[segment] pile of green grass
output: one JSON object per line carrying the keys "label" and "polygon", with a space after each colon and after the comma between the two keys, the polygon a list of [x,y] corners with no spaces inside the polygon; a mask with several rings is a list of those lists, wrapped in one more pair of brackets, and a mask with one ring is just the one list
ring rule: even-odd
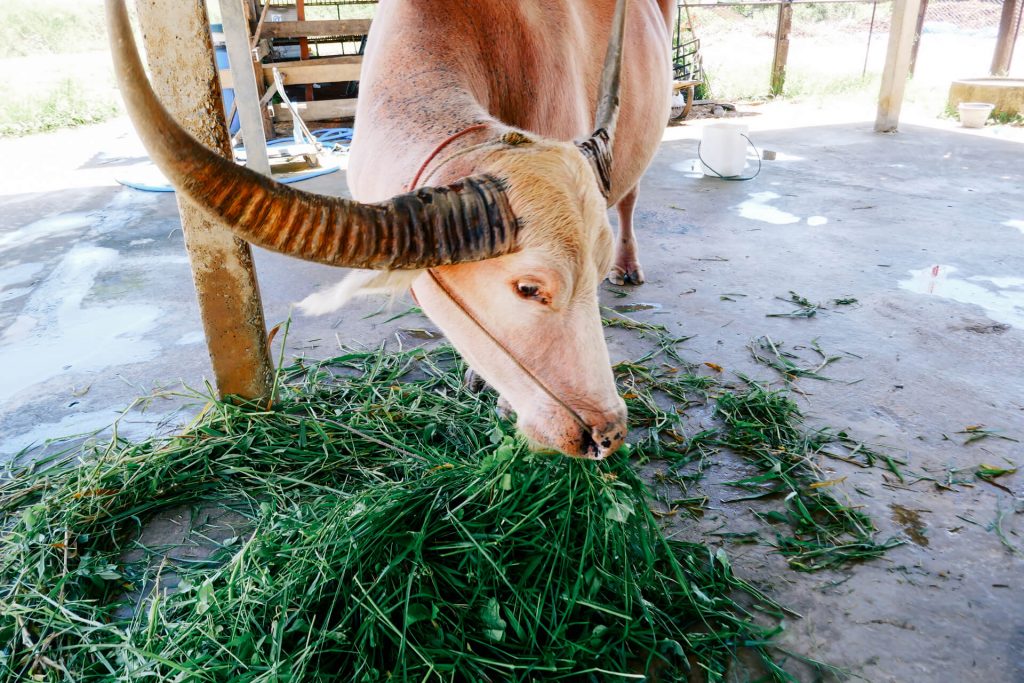
{"label": "pile of green grass", "polygon": [[[12,472],[0,489],[3,536],[0,564],[0,680],[152,681],[415,680],[475,681],[638,680],[657,671],[658,680],[724,680],[739,651],[755,654],[757,674],[768,680],[793,680],[774,659],[770,640],[783,613],[774,603],[733,574],[725,552],[666,538],[649,509],[647,489],[622,456],[601,464],[529,453],[494,416],[493,398],[465,392],[459,364],[449,349],[433,351],[356,353],[284,371],[273,411],[215,402],[182,434],[140,443],[114,442],[81,455],[72,451]],[[227,508],[247,521],[205,561],[172,561],[159,548],[138,553],[140,533],[148,520],[179,506]]]}
{"label": "pile of green grass", "polygon": [[[667,329],[620,317],[605,321],[608,328],[646,336],[653,344],[649,355],[614,367],[631,412],[632,454],[598,464],[531,452],[495,414],[494,395],[469,393],[462,384],[463,367],[451,349],[355,352],[313,364],[301,362],[281,371],[272,408],[211,401],[191,425],[174,436],[69,449],[26,466],[12,466],[0,489],[0,681],[214,681],[421,680],[425,681],[796,680],[792,663],[823,667],[778,649],[772,638],[783,626],[784,609],[733,573],[726,551],[675,539],[650,509],[659,503],[635,469],[653,460],[677,470],[704,461],[729,450],[747,459],[761,474],[734,483],[753,498],[782,501],[780,510],[756,513],[763,524],[779,529],[773,546],[798,570],[814,570],[878,556],[894,543],[876,544],[870,518],[832,496],[813,460],[828,448],[845,448],[843,460],[866,467],[880,460],[896,471],[896,463],[839,432],[805,429],[795,403],[744,378],[738,386],[699,372],[680,355]],[[148,522],[166,520],[182,511],[234,520],[229,532],[195,524],[174,547],[146,547]],[[686,435],[686,409],[713,404],[721,426]],[[181,546],[213,549],[190,559]]]}

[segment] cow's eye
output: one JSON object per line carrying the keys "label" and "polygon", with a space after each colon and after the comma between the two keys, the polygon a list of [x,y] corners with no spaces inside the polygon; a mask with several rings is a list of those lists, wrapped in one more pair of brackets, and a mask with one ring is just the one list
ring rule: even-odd
{"label": "cow's eye", "polygon": [[524,298],[533,298],[537,296],[540,290],[538,285],[523,283],[517,283],[517,291],[520,296]]}
{"label": "cow's eye", "polygon": [[515,285],[516,292],[521,298],[534,301],[546,306],[549,302],[549,297],[542,289],[541,285],[528,282],[520,282]]}

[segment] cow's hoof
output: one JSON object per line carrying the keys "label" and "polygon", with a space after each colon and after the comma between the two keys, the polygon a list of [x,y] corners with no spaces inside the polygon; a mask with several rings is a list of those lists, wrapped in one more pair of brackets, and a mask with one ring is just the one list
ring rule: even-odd
{"label": "cow's hoof", "polygon": [[643,284],[645,280],[643,272],[638,263],[629,267],[614,266],[608,276],[608,280],[611,284],[619,286],[630,285],[639,285]]}
{"label": "cow's hoof", "polygon": [[478,394],[483,392],[489,388],[487,384],[483,378],[471,369],[467,369],[463,378],[463,385],[471,394]]}

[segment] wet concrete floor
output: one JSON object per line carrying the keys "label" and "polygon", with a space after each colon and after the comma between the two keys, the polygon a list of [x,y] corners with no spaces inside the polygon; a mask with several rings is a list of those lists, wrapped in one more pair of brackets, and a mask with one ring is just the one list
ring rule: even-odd
{"label": "wet concrete floor", "polygon": [[[766,548],[701,534],[727,523],[734,532],[750,521],[743,504],[721,504],[717,484],[730,478],[737,463],[715,462],[704,477],[714,503],[701,520],[679,523],[687,536],[727,547],[737,570],[804,617],[788,619],[784,642],[795,651],[837,664],[871,681],[1024,681],[1024,473],[1000,476],[996,486],[966,475],[982,464],[1011,468],[1024,464],[1024,139],[1007,128],[966,133],[949,124],[905,125],[898,135],[876,135],[867,121],[821,124],[811,111],[802,127],[785,111],[749,117],[754,142],[775,154],[755,181],[727,183],[694,172],[699,124],[672,128],[642,186],[636,220],[647,283],[638,289],[605,287],[603,302],[692,338],[682,347],[688,359],[771,381],[779,378],[752,360],[747,344],[764,335],[791,348],[813,344],[844,357],[828,368],[832,383],[799,380],[801,405],[813,423],[840,427],[908,461],[912,476],[901,482],[891,475],[829,463],[829,478],[847,477],[841,488],[876,521],[882,538],[899,536],[908,542],[880,559],[835,573],[796,574]],[[120,433],[139,436],[173,425],[190,409],[165,393],[184,384],[201,388],[209,369],[173,197],[124,189],[114,179],[136,173],[144,156],[124,120],[82,130],[0,143],[5,164],[0,172],[0,460],[49,437],[94,431],[107,425],[138,396],[154,395],[120,420]],[[328,356],[342,344],[436,344],[436,327],[417,315],[384,322],[412,305],[402,300],[375,317],[384,301],[364,300],[332,316],[308,317],[294,311],[287,355]],[[260,251],[257,262],[269,324],[287,319],[294,303],[340,279],[339,272]],[[613,361],[637,356],[639,346],[625,335],[610,336]],[[791,291],[822,307],[811,317],[767,317],[794,310]],[[324,193],[345,193],[344,172],[301,185]],[[977,426],[999,434],[967,442]]]}

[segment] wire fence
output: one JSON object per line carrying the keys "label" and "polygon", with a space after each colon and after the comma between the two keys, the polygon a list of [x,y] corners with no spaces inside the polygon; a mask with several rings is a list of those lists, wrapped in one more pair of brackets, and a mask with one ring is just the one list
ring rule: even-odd
{"label": "wire fence", "polygon": [[[822,2],[793,1],[784,91],[787,96],[830,96],[876,86],[885,60],[892,7],[890,0],[830,0]],[[700,39],[700,58],[712,96],[725,99],[747,99],[763,97],[771,91],[772,69],[781,2],[773,1],[736,4],[689,2],[680,4],[681,39],[696,38]],[[938,98],[954,78],[986,76],[993,57],[1003,0],[933,0],[927,4],[915,66],[914,86]],[[1024,56],[1019,55],[1010,76],[1024,75]]]}

